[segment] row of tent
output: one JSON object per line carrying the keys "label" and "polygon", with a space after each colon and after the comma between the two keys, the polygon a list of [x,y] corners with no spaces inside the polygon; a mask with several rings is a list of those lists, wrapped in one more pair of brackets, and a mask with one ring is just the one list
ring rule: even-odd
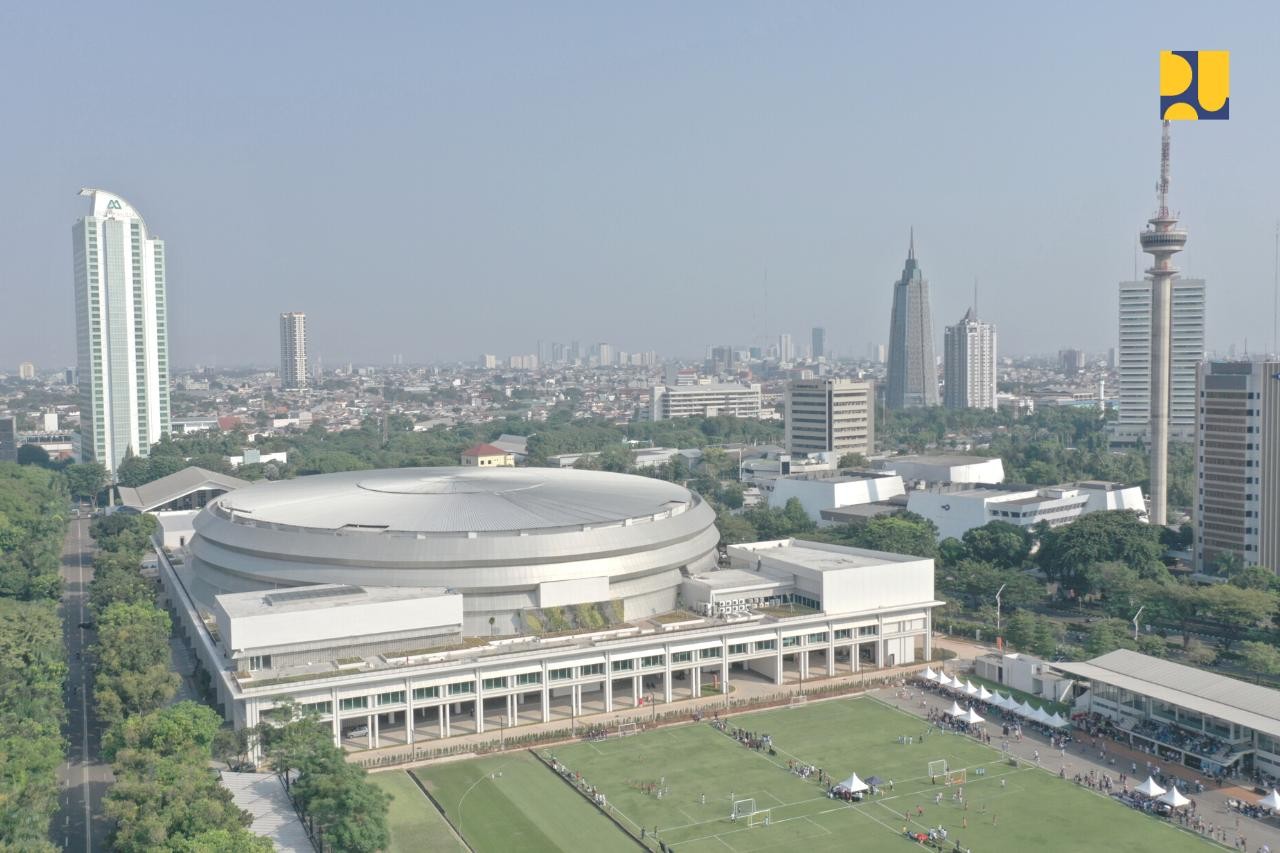
{"label": "row of tent", "polygon": [[[962,681],[958,678],[951,678],[945,672],[937,673],[927,667],[923,674],[924,679],[956,692],[991,704],[997,707],[1028,719],[1033,722],[1055,728],[1067,727],[1070,723],[1055,711],[1052,715],[1026,701],[1020,703],[1009,696],[1004,696],[998,692],[991,692],[984,686],[975,686],[969,680]],[[947,712],[952,716],[963,716],[964,710],[957,713]],[[958,708],[957,704],[953,702],[953,708]]]}

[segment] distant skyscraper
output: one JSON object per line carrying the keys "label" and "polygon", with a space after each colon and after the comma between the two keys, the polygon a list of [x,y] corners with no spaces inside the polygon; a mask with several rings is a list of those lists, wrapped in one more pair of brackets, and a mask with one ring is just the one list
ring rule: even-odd
{"label": "distant skyscraper", "polygon": [[[1119,378],[1117,419],[1112,429],[1113,442],[1123,445],[1148,444],[1150,440],[1151,324],[1151,280],[1120,282],[1119,287],[1119,345],[1117,356]],[[1171,440],[1191,441],[1196,427],[1196,370],[1205,353],[1206,303],[1206,282],[1202,279],[1175,278],[1172,283],[1172,301],[1170,339],[1172,349],[1170,371],[1169,431]]]}
{"label": "distant skyscraper", "polygon": [[22,362],[18,368],[18,375],[20,380],[33,380],[35,377],[35,365],[31,362]]}
{"label": "distant skyscraper", "polygon": [[280,376],[284,388],[299,389],[307,387],[309,381],[306,316],[303,312],[289,312],[280,314],[280,359],[281,363]]}
{"label": "distant skyscraper", "polygon": [[874,382],[844,379],[817,379],[813,380],[794,380],[788,383],[785,413],[785,443],[791,453],[814,453],[826,451],[841,453],[856,452],[867,456],[874,450]]}
{"label": "distant skyscraper", "polygon": [[1068,376],[1073,375],[1079,372],[1084,368],[1086,360],[1084,352],[1076,349],[1059,350],[1059,359],[1061,372]]}
{"label": "distant skyscraper", "polygon": [[823,358],[827,355],[825,343],[825,327],[813,327],[811,334],[811,358],[816,359]]}
{"label": "distant skyscraper", "polygon": [[938,389],[928,282],[923,277],[914,253],[913,232],[903,273],[894,287],[888,354],[886,404],[889,409],[898,409],[938,405]]}
{"label": "distant skyscraper", "polygon": [[954,409],[996,409],[996,331],[994,325],[977,319],[975,312],[971,307],[957,325],[946,327],[944,337],[944,406]]}
{"label": "distant skyscraper", "polygon": [[73,228],[78,357],[77,374],[79,385],[83,460],[100,462],[113,473],[128,454],[148,456],[151,445],[170,432],[170,409],[164,241],[151,237],[143,218],[120,196],[98,189],[82,189],[80,195],[90,197],[91,213],[76,222]]}
{"label": "distant skyscraper", "polygon": [[16,418],[11,416],[0,417],[0,462],[15,462],[17,458],[17,441]]}
{"label": "distant skyscraper", "polygon": [[781,363],[790,363],[794,361],[794,347],[791,335],[786,333],[779,334],[778,353],[778,358]]}
{"label": "distant skyscraper", "polygon": [[1244,565],[1261,565],[1280,572],[1280,379],[1280,362],[1204,362],[1198,367],[1198,389],[1195,536],[1195,569],[1212,568],[1223,554],[1236,555]]}

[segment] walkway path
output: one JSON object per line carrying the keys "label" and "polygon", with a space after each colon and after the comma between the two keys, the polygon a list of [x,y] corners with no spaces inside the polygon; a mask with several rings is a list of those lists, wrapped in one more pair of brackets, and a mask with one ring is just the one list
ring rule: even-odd
{"label": "walkway path", "polygon": [[88,585],[93,576],[92,551],[87,519],[72,519],[63,549],[61,573],[64,584],[61,611],[68,662],[67,693],[68,722],[64,732],[68,744],[67,761],[58,769],[62,791],[52,827],[52,839],[55,844],[74,853],[93,853],[106,849],[107,828],[102,815],[102,799],[112,780],[111,768],[99,760],[100,732],[89,699],[92,683],[87,650],[92,638],[91,629],[84,627],[91,617],[88,608]]}

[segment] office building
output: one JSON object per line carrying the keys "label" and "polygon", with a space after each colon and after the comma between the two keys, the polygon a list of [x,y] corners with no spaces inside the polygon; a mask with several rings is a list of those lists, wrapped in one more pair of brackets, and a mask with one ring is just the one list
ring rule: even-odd
{"label": "office building", "polygon": [[983,526],[992,521],[1001,521],[1028,529],[1043,521],[1052,528],[1067,524],[1088,513],[1099,511],[1131,510],[1140,513],[1146,509],[1140,487],[1099,481],[1064,484],[1049,487],[960,484],[935,485],[908,492],[907,510],[929,520],[936,526],[940,540],[950,537],[961,538],[966,531]]}
{"label": "office building", "polygon": [[716,383],[679,386],[657,386],[653,388],[650,406],[650,416],[653,421],[685,417],[712,417],[720,415],[728,415],[747,418],[759,418],[761,413],[761,392],[759,384]]}
{"label": "office building", "polygon": [[151,446],[170,432],[170,411],[165,264],[165,244],[152,236],[140,214],[121,196],[98,189],[82,189],[80,194],[90,198],[90,212],[73,226],[80,421],[83,460],[100,462],[112,473],[129,454],[148,457]]}
{"label": "office building", "polygon": [[779,335],[778,350],[778,360],[782,363],[791,363],[795,361],[794,345],[790,334],[786,333]]}
{"label": "office building", "polygon": [[[1151,358],[1151,280],[1121,282],[1119,286],[1119,309],[1118,390],[1117,419],[1112,429],[1112,442],[1119,446],[1149,445]],[[1205,354],[1206,302],[1206,284],[1203,279],[1175,278],[1171,285],[1170,371],[1169,434],[1173,441],[1191,441],[1194,436],[1196,420],[1196,371]]]}
{"label": "office building", "polygon": [[971,308],[957,325],[946,327],[944,338],[944,406],[954,409],[996,409],[996,331],[994,325],[977,319],[975,310]]}
{"label": "office building", "polygon": [[936,483],[996,484],[1003,482],[1005,475],[1001,458],[964,455],[901,455],[878,460],[876,466],[879,470],[899,474],[904,481],[915,484]]}
{"label": "office building", "polygon": [[[712,682],[725,692],[739,679],[775,686],[929,659],[934,562],[919,558],[790,539],[729,547],[729,568],[717,567],[715,513],[699,496],[681,486],[650,478],[578,470],[445,468],[352,472],[254,484],[213,499],[194,519],[194,532],[177,549],[180,560],[157,547],[161,579],[182,633],[211,677],[211,688],[237,729],[253,727],[273,708],[292,701],[330,725],[335,743],[355,749],[419,743],[638,707],[646,694],[659,704],[695,698]],[[796,614],[779,617],[772,605],[803,605]],[[682,606],[694,612],[681,619],[664,618]]]}
{"label": "office building", "polygon": [[895,283],[892,308],[887,370],[886,407],[890,409],[936,406],[939,400],[928,282],[923,276],[915,256],[913,232],[907,258],[901,278]]}
{"label": "office building", "polygon": [[11,416],[0,417],[0,462],[16,462],[17,457],[18,441],[16,417]]}
{"label": "office building", "polygon": [[802,454],[825,452],[871,454],[874,450],[874,421],[875,399],[874,382],[826,378],[790,381],[787,387],[785,409],[785,443],[789,452]]}
{"label": "office building", "polygon": [[1068,376],[1072,376],[1080,372],[1085,367],[1085,355],[1083,351],[1076,349],[1067,349],[1059,351],[1059,368],[1062,373]]}
{"label": "office building", "polygon": [[1280,572],[1280,379],[1280,361],[1231,362],[1203,362],[1199,369],[1196,457],[1195,568],[1200,571],[1212,570],[1223,555],[1234,555],[1244,565],[1261,565]]}
{"label": "office building", "polygon": [[305,312],[290,312],[280,314],[280,376],[283,387],[287,389],[301,389],[307,387],[309,381],[308,360],[308,344]]}
{"label": "office building", "polygon": [[825,341],[825,327],[813,327],[811,331],[811,357],[815,360],[826,358],[828,354]]}

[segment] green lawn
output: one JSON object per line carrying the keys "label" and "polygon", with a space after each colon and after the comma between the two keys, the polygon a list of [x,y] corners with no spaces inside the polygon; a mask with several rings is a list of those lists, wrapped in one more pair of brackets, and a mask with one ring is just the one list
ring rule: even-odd
{"label": "green lawn", "polygon": [[412,771],[436,798],[469,844],[478,851],[537,853],[541,851],[590,851],[594,853],[635,853],[639,849],[601,813],[526,751],[521,751],[462,762],[448,762],[421,767]]}
{"label": "green lawn", "polygon": [[370,774],[369,781],[393,796],[388,818],[392,842],[387,853],[412,853],[419,851],[430,853],[465,853],[465,847],[459,843],[443,818],[406,772],[388,772]]}
{"label": "green lawn", "polygon": [[[1188,853],[1212,849],[1209,843],[1038,769],[1004,764],[996,751],[959,736],[934,734],[921,744],[922,721],[866,698],[813,702],[803,707],[736,715],[730,721],[744,728],[773,735],[777,756],[747,750],[705,723],[657,730],[628,738],[564,746],[548,751],[603,791],[621,819],[654,830],[678,851],[771,850],[819,851],[897,851],[909,849],[901,836],[907,810],[914,829],[945,825],[951,840],[980,853],[1023,853],[1027,851],[1105,851],[1109,853]],[[895,782],[895,788],[872,801],[851,805],[825,798],[824,789],[787,771],[788,757],[822,766],[839,780],[855,770],[863,779],[874,774]],[[952,767],[968,768],[963,803],[950,800],[952,789],[930,783],[928,761],[945,758]],[[731,800],[751,797],[759,809],[771,808],[771,825],[753,828],[728,820]],[[532,849],[495,836],[491,845],[476,842],[477,850]],[[663,780],[669,794],[658,800],[640,787]],[[597,841],[591,848],[562,842],[556,850],[601,849]],[[914,746],[897,744],[900,734],[917,737]],[[941,806],[933,802],[938,791],[945,793]],[[493,814],[505,816],[506,801]]]}

